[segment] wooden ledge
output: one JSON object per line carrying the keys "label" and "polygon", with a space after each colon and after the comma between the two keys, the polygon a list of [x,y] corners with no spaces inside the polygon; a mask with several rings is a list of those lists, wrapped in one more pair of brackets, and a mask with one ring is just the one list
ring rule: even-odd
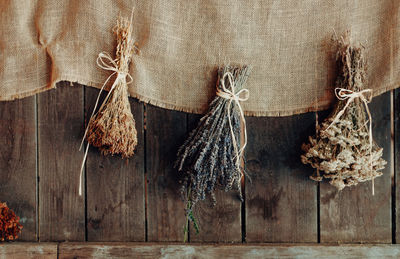
{"label": "wooden ledge", "polygon": [[222,259],[227,258],[291,258],[295,257],[302,258],[347,258],[400,258],[400,245],[393,245],[389,244],[385,245],[333,245],[311,244],[198,244],[148,243],[116,243],[112,242],[100,243],[82,242],[72,243],[68,242],[58,243],[34,243],[16,242],[14,243],[4,243],[0,244],[0,258],[11,258],[15,259],[24,258],[41,258],[45,259],[56,258],[143,258],[214,258]]}
{"label": "wooden ledge", "polygon": [[37,258],[50,259],[57,258],[58,243],[39,243],[17,242],[10,243],[4,242],[6,243],[0,243],[0,258],[3,259],[9,258],[16,259],[20,259],[27,258],[25,259]]}

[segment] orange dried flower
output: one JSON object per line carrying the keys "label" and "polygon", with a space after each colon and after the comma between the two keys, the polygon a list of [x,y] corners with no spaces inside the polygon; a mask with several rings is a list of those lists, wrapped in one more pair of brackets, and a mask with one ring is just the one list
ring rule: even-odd
{"label": "orange dried flower", "polygon": [[14,240],[18,238],[18,235],[21,231],[23,227],[19,222],[20,218],[16,216],[14,211],[9,208],[8,207],[6,203],[1,203],[0,201],[0,241],[10,241]]}

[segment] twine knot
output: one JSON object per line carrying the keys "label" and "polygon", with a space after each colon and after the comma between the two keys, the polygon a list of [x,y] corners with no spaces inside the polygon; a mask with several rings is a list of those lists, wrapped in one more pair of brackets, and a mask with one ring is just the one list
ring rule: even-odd
{"label": "twine knot", "polygon": [[[235,86],[233,78],[233,74],[230,72],[226,72],[223,77],[221,83],[221,85],[222,91],[219,87],[217,90],[217,95],[223,98],[230,100],[235,101],[238,106],[240,107],[240,101],[247,101],[249,97],[249,90],[244,88],[242,89],[236,93],[235,92]],[[225,83],[225,78],[228,77],[229,83],[231,89],[226,88]],[[246,96],[242,97],[241,96],[243,92]]]}
{"label": "twine knot", "polygon": [[[221,88],[217,88],[217,95],[230,101],[227,106],[228,114],[228,120],[234,148],[235,153],[236,165],[237,168],[240,172],[240,164],[242,155],[247,144],[247,135],[246,124],[243,110],[240,103],[242,101],[247,101],[249,97],[249,90],[244,88],[235,93],[235,85],[232,72],[227,71],[223,76],[221,80]],[[240,119],[244,126],[244,142],[242,147],[238,144],[240,140],[237,140],[235,136],[233,126],[231,120],[230,108],[233,102],[237,105],[240,113]],[[225,80],[227,76],[229,84],[230,88],[229,90],[225,85]],[[243,97],[240,95],[244,94]]]}
{"label": "twine knot", "polygon": [[[117,59],[112,59],[109,53],[105,52],[100,52],[96,60],[97,65],[101,68],[105,70],[113,71],[113,72],[107,79],[103,85],[102,89],[113,75],[117,73],[117,79],[114,81],[118,81],[118,79],[126,78],[127,75],[130,80],[127,84],[131,83],[133,79],[131,75],[126,71],[120,69],[119,65],[117,63]],[[109,90],[112,91],[113,87]]]}
{"label": "twine knot", "polygon": [[[342,88],[335,88],[335,94],[338,99],[342,101],[351,98],[349,99],[361,98],[362,101],[368,103],[370,103],[372,98],[372,90],[370,89],[366,89],[358,92],[354,92],[354,91]],[[365,94],[368,93],[370,94],[366,97]]]}

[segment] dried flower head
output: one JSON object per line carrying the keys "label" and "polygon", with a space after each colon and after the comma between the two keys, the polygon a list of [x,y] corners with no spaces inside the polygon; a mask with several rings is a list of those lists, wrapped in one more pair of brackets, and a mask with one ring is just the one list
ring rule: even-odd
{"label": "dried flower head", "polygon": [[3,241],[11,241],[16,240],[23,227],[19,222],[20,218],[16,216],[13,210],[9,209],[6,203],[0,203],[0,240]]}

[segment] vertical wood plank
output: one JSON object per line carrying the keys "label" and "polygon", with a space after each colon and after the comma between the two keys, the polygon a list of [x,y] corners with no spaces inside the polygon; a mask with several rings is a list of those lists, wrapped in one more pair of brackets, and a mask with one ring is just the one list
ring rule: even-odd
{"label": "vertical wood plank", "polygon": [[184,203],[180,196],[180,185],[178,182],[179,178],[177,172],[173,167],[176,158],[176,154],[179,147],[183,142],[186,135],[187,124],[186,121],[187,118],[185,113],[167,110],[148,105],[146,109],[146,159],[147,189],[148,193],[147,203],[148,241],[183,241],[183,231],[186,218],[184,212]]}
{"label": "vertical wood plank", "polygon": [[279,118],[273,117],[247,117],[248,145],[246,149],[246,170],[251,179],[246,178],[246,242],[317,242],[317,184],[309,179],[312,169],[302,164],[300,158],[301,152],[301,146],[308,136],[315,132],[315,113],[305,114]]}
{"label": "vertical wood plank", "polygon": [[35,241],[37,237],[36,232],[36,119],[35,96],[26,98],[8,102],[0,102],[0,179],[0,202],[6,202],[10,208],[14,210],[24,228],[18,240],[31,241]]}
{"label": "vertical wood plank", "polygon": [[[144,192],[144,145],[143,122],[143,104],[131,98],[130,101],[132,111],[136,124],[138,143],[134,156],[132,158],[123,160],[120,156],[103,156],[97,148],[91,147],[89,150],[86,167],[87,191],[87,217],[88,241],[145,241],[145,215]],[[88,122],[94,106],[99,90],[91,88],[86,88],[86,122]]]}
{"label": "vertical wood plank", "polygon": [[383,158],[388,162],[382,176],[375,179],[375,195],[372,197],[372,186],[371,182],[360,183],[356,186],[346,188],[340,192],[326,182],[321,183],[320,190],[321,196],[320,200],[321,230],[321,242],[357,243],[361,242],[376,243],[391,243],[392,239],[391,223],[391,136],[390,93],[386,93],[380,96],[375,97],[369,106],[373,117],[373,135],[374,139],[384,150]]}
{"label": "vertical wood plank", "polygon": [[[241,203],[236,190],[234,190],[227,192],[217,189],[215,193],[216,195],[217,203],[213,208],[211,199],[207,199],[196,204],[195,211],[195,216],[198,221],[200,230],[199,234],[196,234],[193,228],[190,229],[190,241],[193,242],[242,242],[241,210]],[[188,133],[196,127],[201,117],[200,115],[188,114]]]}
{"label": "vertical wood plank", "polygon": [[393,198],[396,200],[391,204],[395,207],[391,210],[394,211],[395,225],[393,231],[395,231],[395,239],[396,243],[400,243],[400,215],[399,211],[400,205],[400,195],[399,191],[400,187],[400,89],[396,89],[394,92],[394,108],[393,112],[394,126],[393,132],[394,142],[394,183],[393,189],[395,194]]}
{"label": "vertical wood plank", "polygon": [[38,120],[39,126],[38,131],[39,185],[39,219],[40,241],[59,241],[63,240],[78,241],[83,241],[85,238],[85,209],[84,198],[78,195],[79,174],[83,153],[78,151],[82,135],[84,130],[83,123],[83,87],[79,85],[70,86],[68,82],[61,82],[56,90],[51,90],[41,94],[38,97]]}

